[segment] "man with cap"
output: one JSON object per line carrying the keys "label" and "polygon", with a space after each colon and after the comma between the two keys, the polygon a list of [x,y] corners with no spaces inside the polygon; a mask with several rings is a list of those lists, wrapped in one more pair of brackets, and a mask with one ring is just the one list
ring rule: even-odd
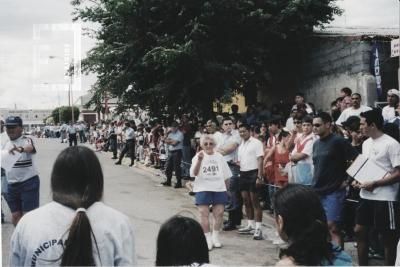
{"label": "man with cap", "polygon": [[32,139],[22,135],[23,129],[22,119],[17,116],[10,116],[5,120],[6,131],[10,140],[4,146],[10,154],[20,153],[20,157],[11,169],[6,172],[8,183],[8,202],[12,215],[12,222],[15,226],[23,215],[23,214],[39,207],[39,185],[40,185],[38,173],[32,157],[37,153]]}
{"label": "man with cap", "polygon": [[399,103],[400,95],[400,91],[396,89],[389,89],[387,93],[387,99],[388,105],[383,108],[382,110],[382,114],[384,121],[384,123],[396,123],[397,121],[398,126],[400,126],[399,121],[400,123],[400,115],[399,117],[400,110]]}

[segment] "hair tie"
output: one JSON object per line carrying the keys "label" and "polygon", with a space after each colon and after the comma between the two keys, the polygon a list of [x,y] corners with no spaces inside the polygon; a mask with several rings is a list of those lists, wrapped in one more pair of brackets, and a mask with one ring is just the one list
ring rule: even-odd
{"label": "hair tie", "polygon": [[76,213],[82,212],[86,213],[86,209],[84,208],[78,208],[76,211]]}

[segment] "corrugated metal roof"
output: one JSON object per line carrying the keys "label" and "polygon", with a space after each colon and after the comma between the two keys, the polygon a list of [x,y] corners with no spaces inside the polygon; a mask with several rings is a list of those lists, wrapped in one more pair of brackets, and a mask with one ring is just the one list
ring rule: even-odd
{"label": "corrugated metal roof", "polygon": [[318,35],[328,35],[351,36],[363,36],[367,35],[380,36],[399,36],[399,27],[371,27],[359,26],[345,27],[331,26],[327,26],[324,28],[314,28],[314,32]]}

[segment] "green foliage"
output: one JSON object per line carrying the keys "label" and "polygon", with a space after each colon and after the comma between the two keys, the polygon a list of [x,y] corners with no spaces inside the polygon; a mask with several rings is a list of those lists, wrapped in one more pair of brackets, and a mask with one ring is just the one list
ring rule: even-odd
{"label": "green foliage", "polygon": [[85,71],[98,73],[98,81],[92,89],[97,97],[107,91],[113,96],[119,97],[121,110],[138,105],[143,108],[148,108],[152,114],[176,113],[211,110],[212,101],[226,97],[234,91],[245,92],[256,89],[270,82],[269,72],[274,65],[281,60],[280,55],[288,50],[299,49],[299,44],[312,33],[313,26],[321,25],[332,20],[333,14],[341,14],[333,0],[172,0],[73,0],[75,19],[96,23],[101,27],[92,34],[99,42],[88,54],[82,65]]}
{"label": "green foliage", "polygon": [[[72,121],[72,108],[68,106],[60,106],[62,107],[55,108],[52,112],[52,116],[54,123],[58,124],[60,121],[66,123],[70,123],[68,122]],[[80,113],[79,108],[75,107],[73,107],[74,113],[74,121],[77,121]]]}

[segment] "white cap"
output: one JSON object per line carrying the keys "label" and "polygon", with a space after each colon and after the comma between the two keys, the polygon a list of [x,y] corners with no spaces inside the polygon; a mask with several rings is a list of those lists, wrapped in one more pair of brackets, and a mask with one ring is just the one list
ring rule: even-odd
{"label": "white cap", "polygon": [[397,95],[400,99],[400,91],[396,89],[390,89],[389,91],[388,89],[387,95]]}

